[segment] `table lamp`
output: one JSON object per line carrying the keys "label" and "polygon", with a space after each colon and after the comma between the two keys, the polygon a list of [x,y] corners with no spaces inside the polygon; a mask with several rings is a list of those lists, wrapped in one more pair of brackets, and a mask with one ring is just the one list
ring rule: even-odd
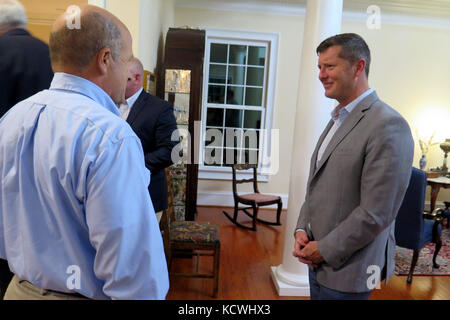
{"label": "table lamp", "polygon": [[443,175],[446,175],[448,171],[447,162],[447,155],[449,151],[450,153],[450,139],[446,139],[446,141],[440,144],[440,148],[444,151],[444,158],[443,165],[441,171]]}

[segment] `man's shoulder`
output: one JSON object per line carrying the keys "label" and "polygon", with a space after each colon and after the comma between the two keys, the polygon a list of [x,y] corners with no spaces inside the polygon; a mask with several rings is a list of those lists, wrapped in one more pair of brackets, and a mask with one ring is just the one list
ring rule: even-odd
{"label": "man's shoulder", "polygon": [[44,49],[48,50],[48,45],[43,41],[37,38],[32,35],[27,31],[23,29],[14,29],[0,36],[0,45],[6,45],[15,47],[19,47],[25,45],[33,46]]}
{"label": "man's shoulder", "polygon": [[372,116],[374,118],[378,118],[384,120],[387,118],[395,118],[402,119],[406,121],[401,114],[390,105],[388,103],[376,96],[376,98],[370,106],[368,114]]}
{"label": "man's shoulder", "polygon": [[382,132],[400,131],[404,132],[410,135],[411,130],[409,124],[405,118],[395,109],[391,105],[379,99],[374,102],[370,109],[367,113],[367,128],[373,128],[372,132],[375,134],[379,134]]}
{"label": "man's shoulder", "polygon": [[91,129],[85,131],[94,133],[98,131],[102,132],[105,137],[115,142],[127,137],[135,137],[134,132],[124,120],[100,104],[100,103],[78,93],[70,92],[62,92],[54,90],[45,90],[27,99],[30,102],[45,105],[49,108],[47,112],[54,113],[55,119],[61,119],[69,124],[84,126]]}
{"label": "man's shoulder", "polygon": [[158,118],[165,114],[173,113],[173,105],[169,102],[162,99],[158,97],[151,95],[144,90],[139,97],[135,104],[135,105],[142,104],[143,109],[142,109],[144,113],[152,117]]}
{"label": "man's shoulder", "polygon": [[169,102],[158,97],[150,94],[144,90],[143,90],[141,94],[138,99],[139,100],[143,101],[146,105],[150,105],[155,107],[166,108],[173,108],[173,105]]}

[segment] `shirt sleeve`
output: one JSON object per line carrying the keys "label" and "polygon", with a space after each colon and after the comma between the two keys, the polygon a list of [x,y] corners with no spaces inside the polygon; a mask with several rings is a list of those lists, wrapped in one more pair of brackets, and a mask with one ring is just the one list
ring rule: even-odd
{"label": "shirt sleeve", "polygon": [[89,233],[90,241],[96,252],[94,264],[94,272],[97,278],[104,282],[103,288],[104,294],[114,299],[165,299],[169,286],[168,272],[161,235],[147,187],[150,179],[150,173],[145,167],[142,147],[137,137],[130,136],[115,142],[109,142],[96,157],[89,169],[87,176],[86,217]]}

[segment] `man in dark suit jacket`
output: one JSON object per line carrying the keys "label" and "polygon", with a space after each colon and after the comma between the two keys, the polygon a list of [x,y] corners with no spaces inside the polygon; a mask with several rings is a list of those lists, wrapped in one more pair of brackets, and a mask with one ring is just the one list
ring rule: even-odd
{"label": "man in dark suit jacket", "polygon": [[[13,106],[21,101],[44,89],[49,88],[53,76],[53,72],[51,66],[48,45],[33,36],[26,30],[27,18],[23,7],[17,0],[0,0],[0,118]],[[10,271],[6,260],[0,259],[0,299],[3,299],[4,294],[13,275]]]}
{"label": "man in dark suit jacket", "polygon": [[159,220],[161,217],[162,211],[168,208],[168,187],[164,169],[172,164],[171,155],[173,147],[178,143],[178,140],[172,141],[172,134],[177,128],[173,107],[170,103],[149,94],[142,87],[144,72],[142,64],[136,57],[130,64],[129,68],[130,72],[125,95],[129,109],[122,111],[123,105],[121,108],[121,117],[127,121],[141,141],[145,157],[146,167],[150,170],[151,176],[149,190],[154,208]]}
{"label": "man in dark suit jacket", "polygon": [[16,0],[2,0],[0,3],[0,105],[0,118],[13,106],[17,103],[44,89],[49,88],[53,75],[50,61],[48,45],[33,36],[25,29],[27,21],[24,9]]}

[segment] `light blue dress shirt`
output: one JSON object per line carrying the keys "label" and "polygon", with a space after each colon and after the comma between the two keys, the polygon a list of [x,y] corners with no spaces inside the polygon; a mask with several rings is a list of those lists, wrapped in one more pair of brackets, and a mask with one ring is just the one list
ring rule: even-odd
{"label": "light blue dress shirt", "polygon": [[161,235],[148,190],[151,175],[144,165],[144,157],[140,141],[126,122],[121,119],[116,105],[102,89],[88,80],[64,73],[56,73],[49,90],[45,90],[17,104],[0,121],[0,257],[7,260],[12,271],[20,278],[28,281],[40,288],[64,292],[77,292],[87,297],[97,299],[165,299],[169,286],[168,273]]}

